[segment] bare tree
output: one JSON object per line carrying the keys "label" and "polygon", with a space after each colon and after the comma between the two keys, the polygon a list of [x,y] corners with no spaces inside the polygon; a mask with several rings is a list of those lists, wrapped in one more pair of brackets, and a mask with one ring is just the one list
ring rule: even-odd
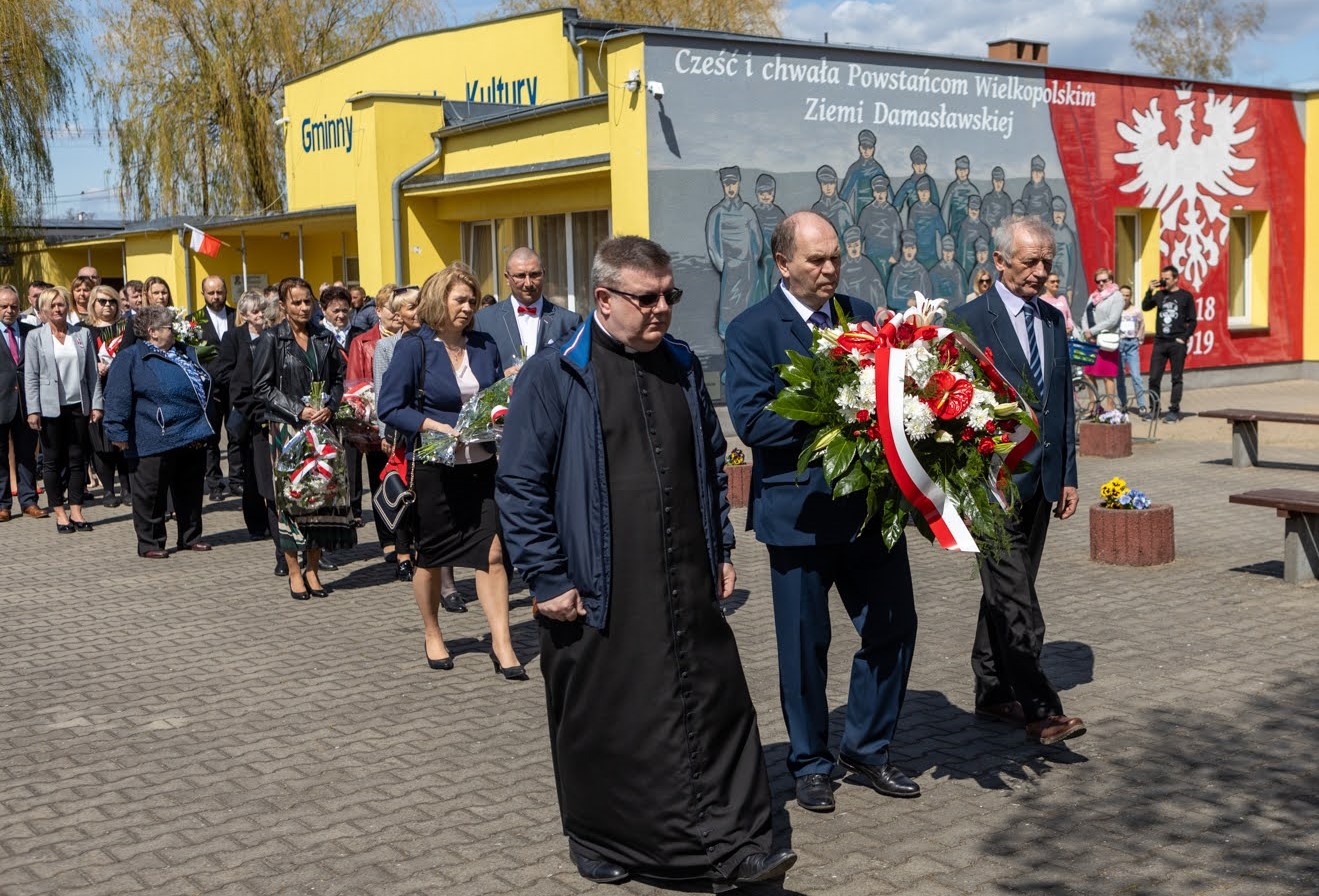
{"label": "bare tree", "polygon": [[70,111],[79,66],[71,14],[64,0],[45,0],[35,4],[27,0],[0,0],[0,67],[3,71],[3,81],[0,85],[0,227],[10,228],[21,220],[36,221],[40,215],[42,194],[54,180],[48,140],[59,127],[61,117]]}
{"label": "bare tree", "polygon": [[[725,0],[582,0],[573,4],[584,18],[635,24],[646,24],[775,36],[779,35],[778,17],[783,5],[782,0],[744,0],[740,2]],[[501,14],[512,14],[565,6],[561,0],[502,0],[497,10]]]}
{"label": "bare tree", "polygon": [[393,37],[439,23],[430,0],[103,0],[108,32],[100,43],[108,51],[88,75],[99,118],[107,122],[117,166],[121,203],[130,218],[196,211],[204,214],[265,212],[283,207],[283,145],[275,127],[285,82]]}
{"label": "bare tree", "polygon": [[1225,79],[1231,75],[1233,51],[1242,40],[1259,32],[1267,12],[1267,0],[1256,0],[1231,4],[1231,10],[1225,10],[1220,0],[1155,0],[1137,22],[1131,38],[1134,50],[1161,75],[1199,80]]}

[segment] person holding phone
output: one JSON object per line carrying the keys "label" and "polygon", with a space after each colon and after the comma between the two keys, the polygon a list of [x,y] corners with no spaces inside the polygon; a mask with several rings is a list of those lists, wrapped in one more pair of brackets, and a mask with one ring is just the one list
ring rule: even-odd
{"label": "person holding phone", "polygon": [[1153,407],[1162,407],[1161,390],[1163,372],[1167,366],[1171,366],[1171,396],[1163,419],[1164,423],[1175,423],[1181,419],[1180,404],[1183,386],[1183,376],[1189,341],[1197,326],[1195,302],[1190,292],[1179,287],[1179,271],[1175,266],[1167,265],[1162,269],[1160,279],[1151,282],[1141,304],[1142,311],[1158,310],[1149,371],[1149,392],[1156,398]]}

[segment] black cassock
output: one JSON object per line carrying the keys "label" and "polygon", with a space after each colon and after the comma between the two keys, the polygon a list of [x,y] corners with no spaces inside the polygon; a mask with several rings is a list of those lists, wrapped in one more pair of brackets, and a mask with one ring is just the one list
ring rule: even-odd
{"label": "black cassock", "polygon": [[722,614],[705,543],[696,480],[695,452],[699,444],[680,384],[684,375],[666,349],[627,354],[595,325],[590,360],[599,390],[611,513],[612,587],[606,628],[541,621],[541,666],[546,684],[550,734],[563,827],[576,852],[615,863],[634,873],[666,878],[727,877],[747,854],[771,851],[771,796],[756,721],[732,631]]}

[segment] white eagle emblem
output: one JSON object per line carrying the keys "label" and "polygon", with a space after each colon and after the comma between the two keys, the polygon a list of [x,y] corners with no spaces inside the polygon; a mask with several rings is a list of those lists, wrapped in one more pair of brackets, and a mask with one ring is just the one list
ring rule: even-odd
{"label": "white eagle emblem", "polygon": [[1131,121],[1118,121],[1116,130],[1132,149],[1115,155],[1116,162],[1137,167],[1137,177],[1119,188],[1126,193],[1141,193],[1141,206],[1158,208],[1162,214],[1161,254],[1199,291],[1207,273],[1218,264],[1221,247],[1226,243],[1228,217],[1220,201],[1229,196],[1242,197],[1253,191],[1232,178],[1254,167],[1256,159],[1238,157],[1238,149],[1254,135],[1255,127],[1239,128],[1249,104],[1248,97],[1235,104],[1232,94],[1219,98],[1211,88],[1203,100],[1200,137],[1195,132],[1197,98],[1188,84],[1175,88],[1178,104],[1173,113],[1180,125],[1174,142],[1161,139],[1166,124],[1156,95],[1145,110],[1131,109]]}

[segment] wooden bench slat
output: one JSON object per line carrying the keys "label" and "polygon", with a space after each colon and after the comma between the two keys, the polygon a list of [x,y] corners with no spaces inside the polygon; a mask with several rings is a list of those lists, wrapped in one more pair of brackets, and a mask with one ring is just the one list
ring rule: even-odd
{"label": "wooden bench slat", "polygon": [[1275,488],[1256,490],[1230,495],[1229,502],[1254,506],[1273,507],[1281,511],[1296,513],[1312,513],[1319,514],[1319,491]]}
{"label": "wooden bench slat", "polygon": [[1319,425],[1319,414],[1312,414],[1293,412],[1230,408],[1197,412],[1198,416],[1206,418],[1215,418],[1233,421],[1266,422]]}

